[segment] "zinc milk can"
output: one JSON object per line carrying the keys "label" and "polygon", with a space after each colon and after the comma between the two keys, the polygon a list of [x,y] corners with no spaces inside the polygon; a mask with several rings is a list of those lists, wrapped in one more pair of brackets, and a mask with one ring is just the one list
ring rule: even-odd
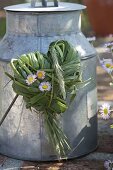
{"label": "zinc milk can", "polygon": [[[97,109],[96,82],[96,52],[92,46],[89,43],[81,31],[81,12],[86,6],[70,3],[60,2],[54,6],[52,2],[48,2],[47,6],[42,8],[41,3],[34,4],[36,3],[32,1],[32,4],[28,3],[5,7],[7,24],[6,29],[6,33],[0,44],[0,113],[0,120],[5,112],[7,108],[10,104],[15,95],[15,94],[12,88],[12,84],[7,77],[4,72],[11,72],[9,65],[10,60],[19,56],[22,54],[31,52],[39,50],[40,52],[45,53],[47,52],[49,44],[53,41],[58,40],[66,40],[72,44],[77,50],[81,56],[82,65],[84,81],[91,77],[92,81],[78,93],[76,98],[69,109],[62,115],[62,123],[63,129],[70,142],[72,146],[72,150],[70,152],[67,156],[68,159],[73,158],[79,157],[89,153],[95,150],[97,146],[97,115],[96,117]],[[57,159],[56,155],[47,139],[46,134],[44,128],[43,118],[35,112],[33,113],[24,106],[21,95],[16,101],[9,113],[7,117],[0,128],[0,153],[7,156],[19,159],[37,161],[48,161]]]}

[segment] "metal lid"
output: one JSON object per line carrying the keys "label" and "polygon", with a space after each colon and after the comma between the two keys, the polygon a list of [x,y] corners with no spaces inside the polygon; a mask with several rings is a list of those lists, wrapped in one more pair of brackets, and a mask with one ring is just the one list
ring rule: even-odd
{"label": "metal lid", "polygon": [[86,7],[83,5],[72,3],[70,3],[60,2],[58,7],[54,7],[52,2],[48,2],[48,7],[42,7],[42,4],[41,3],[37,3],[35,8],[32,8],[30,3],[22,4],[15,5],[6,7],[4,8],[6,11],[21,12],[60,12],[58,11],[62,12],[71,11],[76,11],[85,9]]}

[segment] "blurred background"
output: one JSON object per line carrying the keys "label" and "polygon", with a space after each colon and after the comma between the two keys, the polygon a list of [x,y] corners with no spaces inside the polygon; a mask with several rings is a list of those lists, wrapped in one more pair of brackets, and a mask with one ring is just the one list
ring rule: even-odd
{"label": "blurred background", "polygon": [[[5,13],[3,9],[5,6],[9,6],[10,5],[24,3],[30,1],[28,0],[0,0],[0,38],[2,38],[5,33],[6,28]],[[92,32],[91,24],[90,24],[88,16],[86,10],[84,10],[84,12],[82,14],[82,29],[83,33],[87,36],[90,36],[94,34],[93,30]],[[60,0],[61,3],[61,1],[70,2],[83,4],[83,0]]]}

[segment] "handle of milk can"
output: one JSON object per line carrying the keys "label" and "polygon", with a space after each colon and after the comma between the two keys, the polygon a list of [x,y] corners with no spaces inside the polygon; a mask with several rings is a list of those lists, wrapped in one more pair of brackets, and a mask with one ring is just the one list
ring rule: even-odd
{"label": "handle of milk can", "polygon": [[58,0],[54,0],[54,6],[57,7],[58,7]]}
{"label": "handle of milk can", "polygon": [[[36,7],[36,1],[38,0],[31,0],[31,7],[34,8]],[[43,7],[47,7],[47,0],[42,0],[42,5]],[[58,7],[58,0],[54,0],[54,6],[57,7]]]}

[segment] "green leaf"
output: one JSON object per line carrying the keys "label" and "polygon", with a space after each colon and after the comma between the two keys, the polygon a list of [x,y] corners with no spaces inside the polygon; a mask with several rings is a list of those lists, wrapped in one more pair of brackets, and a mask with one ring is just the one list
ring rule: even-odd
{"label": "green leaf", "polygon": [[72,91],[74,92],[72,93],[70,98],[70,102],[71,104],[74,100],[76,96],[76,91]]}
{"label": "green leaf", "polygon": [[57,103],[60,109],[61,113],[64,113],[68,108],[68,106],[66,104],[62,103],[59,101]]}
{"label": "green leaf", "polygon": [[[61,62],[62,61],[62,64],[64,59],[63,53],[61,49],[58,45],[55,46],[56,50],[57,50],[58,54],[60,54],[58,55],[59,56],[59,62]],[[59,55],[60,55],[60,56]]]}
{"label": "green leaf", "polygon": [[44,67],[44,59],[43,55],[39,52],[37,51],[36,53],[36,57],[38,61],[39,67],[39,69],[43,69]]}
{"label": "green leaf", "polygon": [[39,68],[39,64],[37,59],[35,53],[32,53],[28,54],[28,55],[30,62],[31,65],[34,70],[34,67],[37,71]]}
{"label": "green leaf", "polygon": [[31,106],[32,105],[33,105],[39,101],[40,99],[44,98],[44,95],[41,93],[38,94],[30,99]]}
{"label": "green leaf", "polygon": [[50,108],[52,111],[58,114],[64,113],[68,108],[69,107],[65,104],[57,100],[56,102],[56,100],[52,100],[52,102]]}
{"label": "green leaf", "polygon": [[64,81],[62,69],[60,65],[59,64],[56,51],[55,48],[50,46],[49,50],[51,55],[51,58],[53,63],[53,67],[55,71],[57,77],[59,81],[59,85],[63,98],[66,99],[65,83]]}
{"label": "green leaf", "polygon": [[15,92],[16,93],[19,95],[30,98],[33,94],[29,92],[29,91],[25,89],[20,86],[16,85],[18,84],[13,83],[12,85],[13,89]]}
{"label": "green leaf", "polygon": [[24,64],[26,63],[23,63],[19,58],[18,60],[18,64],[19,62],[20,67],[24,69],[28,75],[31,74],[32,74],[32,73],[29,68]]}
{"label": "green leaf", "polygon": [[12,80],[14,80],[14,77],[8,73],[6,72],[4,73]]}
{"label": "green leaf", "polygon": [[29,65],[30,63],[29,57],[25,54],[21,56],[20,55],[20,60],[24,63]]}
{"label": "green leaf", "polygon": [[16,59],[12,59],[10,63],[10,65],[12,69],[13,70],[15,75],[17,75],[17,76],[22,78],[21,74],[20,74],[16,68],[18,64],[18,60]]}
{"label": "green leaf", "polygon": [[26,86],[21,83],[17,81],[14,81],[16,85],[20,86],[20,87],[25,89],[29,91],[27,92],[36,93],[37,92],[38,94],[39,90],[39,89],[34,87],[30,87]]}

